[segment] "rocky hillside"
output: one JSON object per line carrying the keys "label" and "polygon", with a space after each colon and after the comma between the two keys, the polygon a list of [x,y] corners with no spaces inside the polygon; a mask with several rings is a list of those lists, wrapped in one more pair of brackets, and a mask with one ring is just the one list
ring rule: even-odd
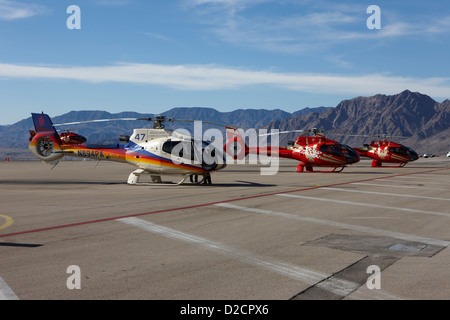
{"label": "rocky hillside", "polygon": [[[318,128],[329,132],[326,136],[355,147],[370,142],[371,137],[357,137],[350,135],[370,135],[374,136],[384,134],[408,138],[391,138],[400,143],[410,146],[420,153],[447,153],[450,149],[450,100],[446,100],[441,103],[437,102],[428,96],[419,93],[406,90],[398,94],[389,96],[380,94],[369,97],[360,97],[340,102],[336,107],[319,114],[315,113],[274,121],[268,124],[266,128],[278,128],[282,131],[289,130]],[[290,134],[280,140],[280,145],[295,138],[295,134]],[[331,133],[333,132],[347,133],[347,135]]]}

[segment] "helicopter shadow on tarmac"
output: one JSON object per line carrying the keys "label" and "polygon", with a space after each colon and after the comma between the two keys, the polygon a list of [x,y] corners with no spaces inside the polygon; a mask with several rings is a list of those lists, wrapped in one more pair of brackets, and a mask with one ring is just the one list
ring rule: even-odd
{"label": "helicopter shadow on tarmac", "polygon": [[189,186],[202,187],[243,187],[241,186],[250,187],[274,187],[278,184],[267,184],[250,181],[240,181],[242,180],[231,182],[217,183],[207,184],[186,182],[178,185],[177,183],[170,181],[163,181],[160,183],[144,182],[134,185],[130,185],[125,181],[91,181],[63,180],[65,181],[57,180],[44,180],[38,179],[34,180],[26,179],[10,179],[6,180],[0,180],[0,186],[4,185],[5,186],[12,185],[37,186],[41,185],[48,186],[54,185],[57,186],[71,186],[94,185],[127,185],[131,187],[149,187],[147,186],[156,187],[168,186],[175,187],[173,186],[185,187]]}
{"label": "helicopter shadow on tarmac", "polygon": [[[194,183],[186,182],[181,184],[177,184],[173,182],[167,181],[162,181],[162,183],[158,183],[144,182],[130,186],[133,187],[170,187],[172,188],[176,186],[179,188],[182,187],[195,187],[199,188],[212,187],[276,187],[278,184],[266,184],[248,181],[237,181],[231,182],[204,184],[206,183]],[[121,184],[126,184],[125,182]]]}
{"label": "helicopter shadow on tarmac", "polygon": [[28,185],[32,186],[33,185],[39,186],[40,185],[113,185],[126,184],[126,182],[116,182],[94,181],[68,181],[36,180],[0,180],[0,185]]}
{"label": "helicopter shadow on tarmac", "polygon": [[391,172],[381,171],[377,171],[373,170],[375,171],[368,171],[358,172],[344,171],[339,174],[344,175],[353,174],[362,175],[388,175],[393,173]]}
{"label": "helicopter shadow on tarmac", "polygon": [[242,181],[238,180],[240,181],[236,181],[233,183],[223,183],[203,184],[193,184],[187,183],[183,185],[188,186],[190,185],[193,186],[198,186],[219,187],[274,187],[278,185],[276,184],[267,184],[259,183],[251,181]]}

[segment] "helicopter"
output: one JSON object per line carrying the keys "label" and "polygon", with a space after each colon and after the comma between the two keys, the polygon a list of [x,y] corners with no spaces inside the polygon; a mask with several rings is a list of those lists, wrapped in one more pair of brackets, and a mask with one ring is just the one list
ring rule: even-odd
{"label": "helicopter", "polygon": [[[336,172],[340,172],[348,165],[356,163],[360,160],[360,156],[353,148],[330,139],[326,138],[324,134],[317,129],[284,131],[275,133],[276,134],[294,132],[303,132],[303,134],[297,137],[296,141],[289,141],[287,147],[248,147],[246,144],[241,132],[235,128],[230,127],[226,127],[228,137],[228,141],[226,145],[226,150],[229,154],[232,153],[235,159],[241,159],[249,154],[258,154],[277,155],[282,158],[294,159],[300,161],[296,168],[296,172],[304,172],[305,168],[307,172],[323,172],[327,173]],[[330,167],[334,169],[327,171],[314,171],[312,167]],[[314,136],[305,136],[310,133]]]}
{"label": "helicopter", "polygon": [[[108,119],[59,124],[63,125],[112,120],[138,120],[153,121],[153,128],[134,129],[131,137],[124,135],[119,136],[120,143],[109,145],[88,145],[83,143],[87,141],[85,137],[69,131],[58,134],[50,118],[47,114],[32,113],[32,118],[35,130],[30,130],[30,137],[29,150],[39,159],[47,163],[56,164],[65,156],[70,156],[105,161],[112,161],[130,164],[139,168],[129,175],[127,183],[133,185],[138,184],[140,176],[144,173],[149,173],[153,183],[162,183],[161,175],[181,175],[182,179],[176,185],[182,184],[190,176],[191,182],[198,184],[202,183],[211,184],[211,173],[223,169],[226,165],[222,151],[216,148],[208,141],[199,141],[188,135],[164,128],[165,116],[159,116],[143,118]],[[171,118],[167,121],[189,121],[187,120],[176,120]],[[199,182],[197,176],[204,177]]]}
{"label": "helicopter", "polygon": [[[87,141],[87,139],[83,136],[70,131],[71,130],[68,129],[64,130],[60,135],[60,137],[62,144],[71,145],[76,145],[81,144]],[[34,136],[37,132],[33,130],[29,130],[30,134],[30,136],[29,140],[31,141]]]}
{"label": "helicopter", "polygon": [[371,165],[373,167],[382,167],[384,163],[395,164],[399,165],[385,166],[386,167],[403,167],[409,162],[419,159],[418,153],[411,148],[395,142],[386,139],[388,136],[384,134],[384,135],[377,136],[382,140],[372,140],[370,144],[364,144],[362,148],[354,148],[360,156],[367,157],[373,159]]}

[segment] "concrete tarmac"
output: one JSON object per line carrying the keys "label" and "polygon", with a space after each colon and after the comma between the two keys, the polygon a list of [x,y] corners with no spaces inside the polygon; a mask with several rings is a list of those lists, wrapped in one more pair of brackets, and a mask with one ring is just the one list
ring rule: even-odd
{"label": "concrete tarmac", "polygon": [[346,299],[355,300],[390,299],[450,299],[450,159],[445,157],[420,159],[401,168],[371,168],[369,160],[363,160],[339,173],[295,173],[297,161],[281,160],[278,174],[261,176],[259,165],[232,165],[212,175],[212,185],[126,185],[127,177],[135,168],[125,164],[88,161],[63,161],[54,168],[39,162],[12,162],[0,164],[0,299],[68,299],[218,300],[271,300]]}

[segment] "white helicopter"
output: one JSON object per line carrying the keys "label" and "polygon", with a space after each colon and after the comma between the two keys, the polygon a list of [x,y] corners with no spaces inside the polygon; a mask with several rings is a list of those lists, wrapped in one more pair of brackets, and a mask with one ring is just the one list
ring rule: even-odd
{"label": "white helicopter", "polygon": [[[162,183],[161,175],[181,175],[182,179],[176,185],[182,184],[189,176],[191,182],[198,184],[211,184],[211,173],[226,168],[225,158],[222,150],[215,148],[211,142],[195,139],[191,136],[173,130],[165,129],[166,116],[156,116],[152,118],[134,118],[106,119],[59,124],[54,125],[47,114],[32,113],[35,131],[30,130],[30,138],[29,149],[36,157],[45,162],[56,164],[65,156],[70,156],[93,159],[101,161],[113,161],[131,164],[139,168],[129,175],[127,183],[132,185],[139,184],[139,178],[144,173],[150,174],[153,183]],[[120,143],[113,145],[87,145],[82,143],[86,142],[86,138],[71,132],[65,132],[59,135],[54,126],[71,125],[92,122],[110,121],[112,120],[140,120],[153,121],[153,128],[134,129],[132,136],[119,136]],[[171,118],[167,121],[184,121],[195,122],[190,120],[176,120]],[[198,176],[203,177],[199,182]],[[211,122],[204,122],[212,124],[218,124]]]}

